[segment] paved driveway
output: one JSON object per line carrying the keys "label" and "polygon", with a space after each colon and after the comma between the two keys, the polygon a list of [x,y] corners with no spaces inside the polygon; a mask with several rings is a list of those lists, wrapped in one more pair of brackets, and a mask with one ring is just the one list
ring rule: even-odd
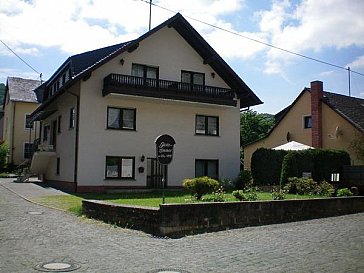
{"label": "paved driveway", "polygon": [[51,262],[73,263],[81,267],[73,272],[103,272],[138,273],[163,271],[200,273],[205,272],[319,272],[364,272],[364,214],[358,214],[301,222],[258,227],[252,227],[185,237],[178,239],[167,239],[155,238],[141,232],[114,227],[94,221],[76,217],[70,214],[29,203],[2,186],[0,181],[0,273],[31,272],[39,272],[34,267],[42,263]]}

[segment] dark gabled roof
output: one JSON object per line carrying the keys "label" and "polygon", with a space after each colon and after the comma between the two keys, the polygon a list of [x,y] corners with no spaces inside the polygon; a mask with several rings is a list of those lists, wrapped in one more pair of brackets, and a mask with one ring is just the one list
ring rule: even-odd
{"label": "dark gabled roof", "polygon": [[364,99],[353,97],[346,96],[344,95],[327,92],[323,92],[323,102],[325,103],[336,112],[344,118],[360,131],[364,133]]}
{"label": "dark gabled roof", "polygon": [[4,97],[4,102],[5,104],[5,99],[8,95],[11,101],[12,101],[38,103],[40,103],[39,102],[36,95],[34,91],[41,83],[40,81],[36,80],[26,79],[15,77],[8,77],[7,82],[5,98]]}
{"label": "dark gabled roof", "polygon": [[177,14],[138,38],[134,40],[95,50],[72,56],[67,59],[52,76],[46,83],[50,83],[66,68],[71,68],[72,74],[72,80],[68,82],[65,86],[52,97],[39,107],[37,111],[42,110],[49,103],[62,94],[64,90],[75,82],[90,74],[93,71],[119,54],[128,50],[132,51],[138,47],[140,42],[161,29],[167,26],[172,27],[195,49],[203,59],[205,64],[209,64],[229,86],[237,92],[238,98],[240,98],[240,107],[242,108],[262,104],[262,102],[254,93],[232,69],[189,23],[181,14]]}
{"label": "dark gabled roof", "polygon": [[131,42],[123,42],[125,43],[121,43],[114,45],[98,49],[75,55],[70,57],[70,60],[72,69],[73,77],[75,77],[81,73],[90,69],[94,66],[101,62],[110,55],[126,46],[126,45],[130,43]]}

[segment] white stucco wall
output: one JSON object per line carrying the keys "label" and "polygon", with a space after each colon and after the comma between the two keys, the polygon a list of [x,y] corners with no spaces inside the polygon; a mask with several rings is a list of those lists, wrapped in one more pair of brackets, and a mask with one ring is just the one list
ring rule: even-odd
{"label": "white stucco wall", "polygon": [[[143,41],[136,50],[131,53],[124,53],[94,71],[89,79],[81,82],[81,90],[79,152],[78,186],[94,186],[98,185],[113,186],[146,186],[146,171],[140,175],[136,169],[141,166],[147,167],[147,161],[141,162],[139,156],[155,157],[154,139],[161,134],[169,134],[175,138],[176,142],[173,162],[169,166],[168,186],[180,186],[182,179],[195,176],[195,159],[219,159],[219,178],[235,178],[239,171],[239,107],[232,107],[200,104],[196,103],[171,101],[149,98],[109,95],[102,98],[103,78],[111,73],[131,74],[131,64],[135,63],[158,66],[160,79],[180,81],[181,75],[181,70],[187,70],[205,73],[205,84],[213,86],[228,87],[217,74],[213,79],[211,75],[213,69],[208,65],[204,65],[202,59],[177,33],[174,29],[166,27]],[[107,156],[134,156],[136,165],[135,180],[105,180],[105,161]],[[107,130],[107,106],[131,108],[136,108],[136,131]],[[220,136],[195,136],[195,118],[196,114],[219,116]],[[120,58],[124,58],[124,65],[120,64]]]}
{"label": "white stucco wall", "polygon": [[[46,125],[51,125],[52,120],[58,120],[58,117],[61,116],[61,133],[57,133],[56,155],[50,159],[46,174],[46,179],[50,180],[68,182],[74,182],[75,155],[76,131],[77,130],[69,128],[70,110],[74,106],[76,110],[76,97],[70,94],[70,92],[77,94],[78,92],[78,84],[75,84],[69,91],[62,95],[61,99],[59,99],[52,105],[50,105],[49,109],[57,109],[57,112],[56,112],[43,121],[42,128]],[[58,156],[60,159],[60,173],[56,175],[57,161]],[[50,130],[47,142],[43,142],[43,144],[49,144],[51,132]],[[43,129],[41,133],[43,141]]]}

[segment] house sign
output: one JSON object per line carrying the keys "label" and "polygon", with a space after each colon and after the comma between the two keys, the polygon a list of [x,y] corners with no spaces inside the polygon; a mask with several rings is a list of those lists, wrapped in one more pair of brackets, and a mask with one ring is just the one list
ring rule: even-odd
{"label": "house sign", "polygon": [[160,164],[165,165],[166,165],[170,164],[173,158],[173,150],[175,142],[175,140],[169,135],[165,134],[156,138],[155,142],[156,146],[156,154],[157,160]]}

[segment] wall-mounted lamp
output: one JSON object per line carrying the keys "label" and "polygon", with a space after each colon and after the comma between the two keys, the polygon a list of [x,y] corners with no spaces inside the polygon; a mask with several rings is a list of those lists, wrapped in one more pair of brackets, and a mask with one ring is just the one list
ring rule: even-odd
{"label": "wall-mounted lamp", "polygon": [[215,78],[215,73],[213,71],[211,74],[212,79],[213,78]]}
{"label": "wall-mounted lamp", "polygon": [[144,167],[139,167],[138,169],[139,173],[143,173],[144,171]]}
{"label": "wall-mounted lamp", "polygon": [[121,59],[120,61],[121,65],[124,65],[124,61],[125,63],[124,59]]}
{"label": "wall-mounted lamp", "polygon": [[143,154],[140,159],[141,162],[144,162],[145,158],[145,156]]}

